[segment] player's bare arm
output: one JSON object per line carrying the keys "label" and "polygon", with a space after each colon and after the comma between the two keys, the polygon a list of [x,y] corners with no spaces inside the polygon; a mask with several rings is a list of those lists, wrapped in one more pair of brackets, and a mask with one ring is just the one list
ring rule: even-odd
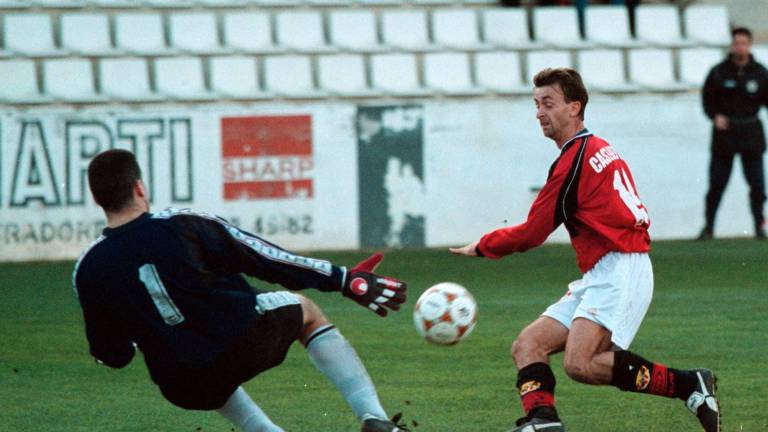
{"label": "player's bare arm", "polygon": [[474,242],[462,247],[449,248],[450,252],[456,255],[461,255],[474,257],[478,257],[477,248],[479,241]]}

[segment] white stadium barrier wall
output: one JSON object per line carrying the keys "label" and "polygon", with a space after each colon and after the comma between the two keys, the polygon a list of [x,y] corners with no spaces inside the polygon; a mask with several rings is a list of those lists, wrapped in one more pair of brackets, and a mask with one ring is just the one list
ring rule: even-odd
{"label": "white stadium barrier wall", "polygon": [[[296,250],[347,249],[362,247],[438,246],[466,244],[492,229],[522,222],[557,153],[555,145],[541,134],[530,99],[520,99],[454,100],[361,105],[345,102],[146,108],[44,109],[0,112],[0,261],[73,259],[100,233],[104,223],[100,210],[94,205],[87,188],[86,167],[92,156],[110,147],[135,150],[157,211],[169,206],[212,212],[285,247]],[[709,121],[704,117],[696,93],[670,96],[594,96],[587,107],[586,124],[596,134],[608,140],[632,168],[640,197],[649,209],[652,221],[651,232],[653,239],[693,238],[702,226],[709,154]],[[721,206],[716,227],[718,236],[752,235],[746,185],[737,166]],[[568,241],[561,228],[549,241]]]}

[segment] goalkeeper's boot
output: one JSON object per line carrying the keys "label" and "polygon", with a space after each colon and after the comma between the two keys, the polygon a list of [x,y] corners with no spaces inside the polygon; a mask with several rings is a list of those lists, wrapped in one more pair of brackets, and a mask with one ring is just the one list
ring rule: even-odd
{"label": "goalkeeper's boot", "polygon": [[694,369],[690,371],[696,376],[697,383],[695,390],[688,398],[686,402],[687,408],[696,415],[705,432],[721,432],[721,423],[719,403],[715,396],[716,384],[717,378],[711,370],[707,369]]}
{"label": "goalkeeper's boot", "polygon": [[564,432],[566,431],[555,410],[547,407],[540,407],[530,414],[533,415],[518,419],[516,423],[516,427],[509,432]]}
{"label": "goalkeeper's boot", "polygon": [[409,429],[399,422],[403,414],[398,413],[390,420],[376,418],[372,417],[368,418],[364,418],[362,425],[361,432],[409,432]]}

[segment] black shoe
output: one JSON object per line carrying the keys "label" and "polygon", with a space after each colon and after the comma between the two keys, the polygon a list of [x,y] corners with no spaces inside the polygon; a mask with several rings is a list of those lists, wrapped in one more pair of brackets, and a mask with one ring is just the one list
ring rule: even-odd
{"label": "black shoe", "polygon": [[361,432],[410,432],[403,424],[399,424],[402,414],[398,413],[390,420],[375,418],[368,418],[363,421],[361,428]]}
{"label": "black shoe", "polygon": [[509,432],[565,432],[566,430],[561,421],[557,420],[558,421],[539,418],[535,417],[520,424]]}
{"label": "black shoe", "polygon": [[696,376],[697,382],[695,390],[688,398],[686,402],[687,408],[697,416],[705,432],[721,432],[721,424],[719,403],[715,395],[717,378],[711,370],[707,369],[693,369],[691,372]]}
{"label": "black shoe", "polygon": [[713,230],[709,228],[705,227],[700,233],[696,239],[696,240],[701,241],[706,241],[713,240]]}
{"label": "black shoe", "polygon": [[528,416],[518,419],[516,423],[516,427],[509,432],[565,432],[565,428],[559,418],[555,409],[551,407],[539,407],[534,410]]}
{"label": "black shoe", "polygon": [[764,229],[762,228],[757,228],[756,231],[755,235],[755,239],[760,240],[765,240],[766,238],[766,233]]}

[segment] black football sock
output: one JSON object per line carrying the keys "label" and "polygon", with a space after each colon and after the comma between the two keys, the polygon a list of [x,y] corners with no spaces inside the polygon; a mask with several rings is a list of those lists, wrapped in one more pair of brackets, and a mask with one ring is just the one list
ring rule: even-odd
{"label": "black football sock", "polygon": [[553,420],[559,420],[555,407],[554,393],[556,381],[549,364],[541,362],[528,365],[518,371],[517,387],[526,416],[531,418],[538,414],[542,414],[543,417]]}
{"label": "black football sock", "polygon": [[688,371],[670,368],[662,364],[651,362],[631,352],[622,350],[614,353],[613,377],[610,384],[624,391],[645,393],[686,400],[695,389],[696,383],[696,378],[694,374]]}

